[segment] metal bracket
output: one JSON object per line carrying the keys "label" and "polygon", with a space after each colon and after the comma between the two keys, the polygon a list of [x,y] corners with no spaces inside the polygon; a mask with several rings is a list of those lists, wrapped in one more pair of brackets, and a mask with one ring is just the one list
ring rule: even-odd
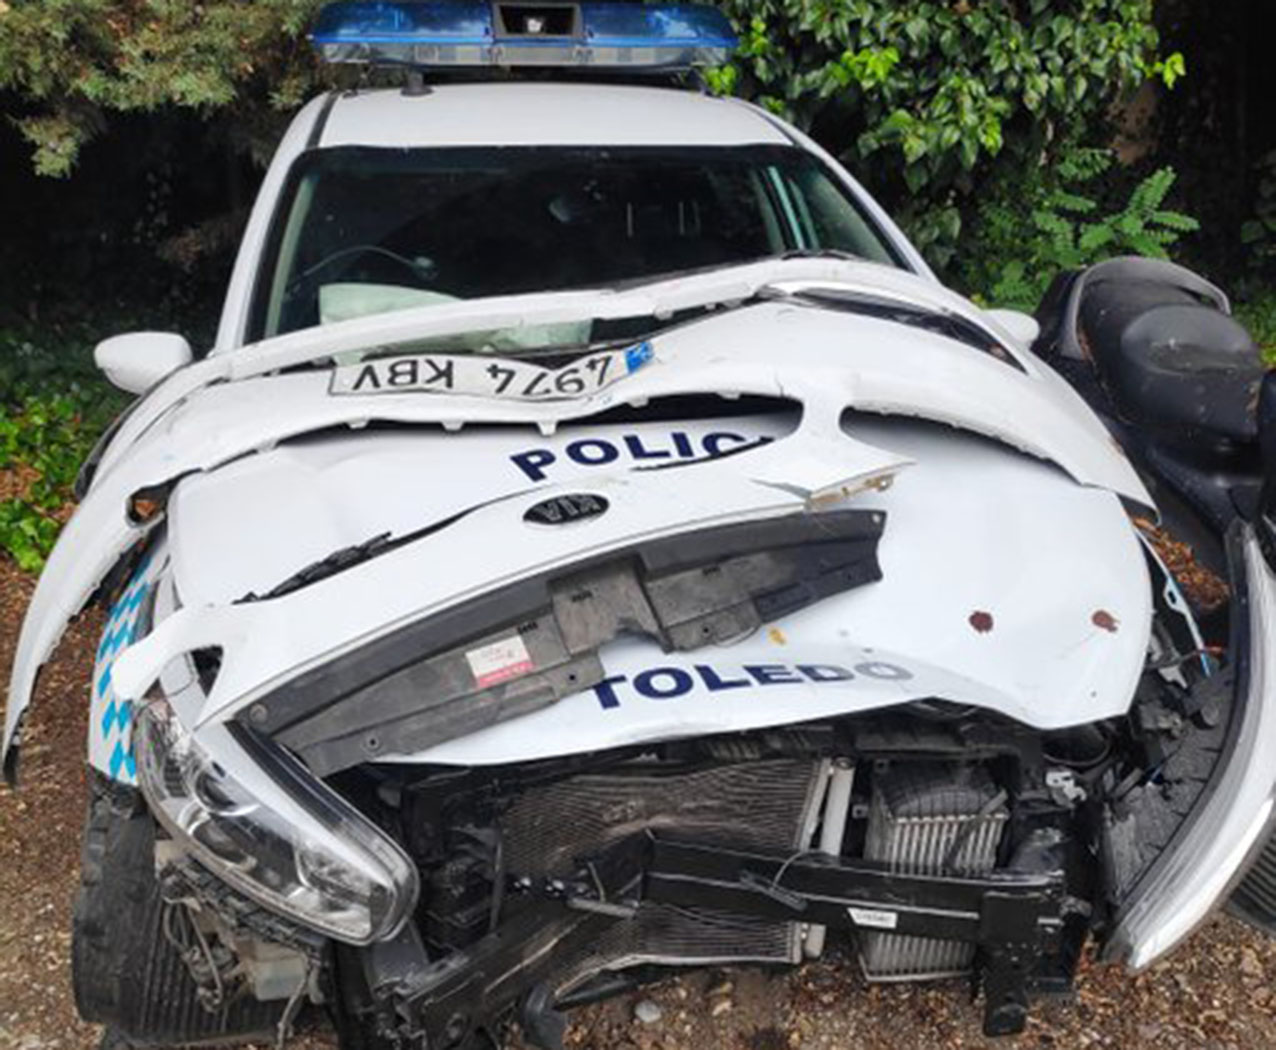
{"label": "metal bracket", "polygon": [[856,915],[889,916],[893,933],[967,941],[980,946],[986,999],[985,1032],[1003,1035],[1022,1030],[1028,1011],[1028,973],[1032,961],[1057,946],[1065,917],[1064,875],[998,871],[984,876],[902,875],[874,863],[812,854],[782,856],[665,840],[648,832],[619,842],[595,858],[582,861],[581,873],[535,890],[525,880],[521,891],[541,895],[511,908],[512,917],[465,950],[425,965],[404,964],[401,953],[375,946],[364,955],[369,987],[393,1000],[395,1014],[424,1036],[431,1050],[452,1050],[511,1011],[520,1009],[527,1035],[544,1050],[561,1048],[562,1018],[552,997],[552,979],[558,961],[588,947],[613,923],[626,921],[643,902],[702,907],[789,922],[799,913],[804,921],[849,929],[857,928]]}

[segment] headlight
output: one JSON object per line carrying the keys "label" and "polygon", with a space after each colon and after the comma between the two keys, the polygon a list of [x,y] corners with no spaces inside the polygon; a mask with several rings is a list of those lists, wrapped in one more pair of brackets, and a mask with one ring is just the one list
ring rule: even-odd
{"label": "headlight", "polygon": [[1107,954],[1124,956],[1131,969],[1143,969],[1174,947],[1220,904],[1246,868],[1246,862],[1265,840],[1276,805],[1276,671],[1271,652],[1276,634],[1276,581],[1268,570],[1253,531],[1246,526],[1239,542],[1229,543],[1234,561],[1244,565],[1244,579],[1237,580],[1235,616],[1246,615],[1247,633],[1238,634],[1238,687],[1229,749],[1220,760],[1222,766],[1183,833],[1166,850],[1118,920]]}
{"label": "headlight", "polygon": [[138,781],[154,815],[177,842],[224,882],[266,907],[336,939],[358,945],[394,936],[415,903],[418,887],[416,868],[401,850],[356,811],[280,752],[252,756],[224,727],[209,727],[219,751],[215,758],[182,725],[164,700],[153,700],[141,710],[134,733]]}

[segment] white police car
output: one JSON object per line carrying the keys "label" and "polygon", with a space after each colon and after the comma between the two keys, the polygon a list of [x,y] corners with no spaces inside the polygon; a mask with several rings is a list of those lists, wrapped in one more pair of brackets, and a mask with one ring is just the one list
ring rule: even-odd
{"label": "white police car", "polygon": [[[287,1031],[304,1003],[324,1005],[345,1047],[460,1048],[495,1040],[511,1017],[537,1046],[559,1045],[565,1009],[689,966],[795,963],[822,954],[830,929],[850,938],[869,979],[905,981],[972,972],[983,984],[989,1033],[1020,1030],[1033,992],[1067,990],[1087,938],[1137,969],[1164,955],[1225,898],[1268,838],[1276,779],[1276,692],[1270,665],[1276,582],[1264,557],[1266,493],[1232,521],[1195,515],[1231,552],[1231,640],[1196,616],[1133,519],[1157,515],[1145,478],[1181,513],[1198,461],[1164,459],[1188,428],[1130,372],[1159,363],[1161,390],[1180,391],[1153,320],[1235,365],[1195,425],[1250,449],[1259,438],[1246,355],[1214,290],[1178,269],[1130,263],[1057,288],[1041,353],[1055,355],[1104,420],[1030,348],[1035,320],[978,307],[941,287],[896,226],[835,161],[797,130],[756,107],[697,91],[693,67],[722,60],[733,40],[720,14],[690,5],[442,2],[333,4],[313,36],[326,59],[406,66],[404,89],[332,93],[303,108],[278,149],[243,239],[214,348],[196,363],[181,337],[150,333],[107,340],[97,358],[116,384],[143,395],[85,466],[83,502],[51,558],[25,623],[10,689],[3,755],[12,778],[35,676],[69,620],[94,599],[112,609],[93,677],[89,759],[95,781],[73,937],[77,1004],[119,1044],[158,1045]],[[1270,850],[1234,900],[1259,923],[1274,914]],[[1097,341],[1076,336],[1119,315],[1097,298],[1105,286],[1141,307]]]}

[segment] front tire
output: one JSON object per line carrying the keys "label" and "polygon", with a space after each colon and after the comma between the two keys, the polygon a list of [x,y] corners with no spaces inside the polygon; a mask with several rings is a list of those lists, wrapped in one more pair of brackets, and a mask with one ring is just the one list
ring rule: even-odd
{"label": "front tire", "polygon": [[210,1014],[198,1002],[196,986],[179,954],[163,933],[164,904],[154,867],[155,825],[138,791],[91,771],[90,797],[82,848],[81,879],[72,914],[72,981],[76,1006],[84,1020],[108,1025],[101,1046],[112,1048],[166,1046],[272,1036],[282,1004],[239,998]]}

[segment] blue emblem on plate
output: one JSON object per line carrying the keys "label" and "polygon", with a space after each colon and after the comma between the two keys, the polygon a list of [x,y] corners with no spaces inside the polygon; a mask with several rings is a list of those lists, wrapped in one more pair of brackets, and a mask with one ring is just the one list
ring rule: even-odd
{"label": "blue emblem on plate", "polygon": [[626,350],[625,355],[626,368],[628,373],[633,373],[649,362],[654,356],[650,342],[646,341]]}

